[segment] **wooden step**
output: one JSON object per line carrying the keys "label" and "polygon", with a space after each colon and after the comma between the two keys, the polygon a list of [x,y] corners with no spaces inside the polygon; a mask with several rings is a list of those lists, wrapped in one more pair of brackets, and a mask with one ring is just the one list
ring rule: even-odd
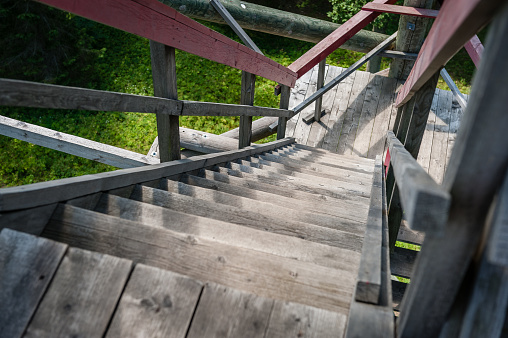
{"label": "wooden step", "polygon": [[418,251],[416,251],[399,247],[395,247],[393,253],[391,253],[390,262],[392,275],[407,278],[411,278],[413,269],[418,253]]}
{"label": "wooden step", "polygon": [[[341,216],[320,213],[311,209],[304,201],[296,200],[278,195],[263,192],[204,178],[191,175],[182,175],[180,179],[183,183],[208,189],[216,190],[217,201],[221,203],[236,206],[240,203],[245,206],[252,204],[252,200],[257,200],[263,206],[255,211],[270,215],[274,214],[292,221],[299,221],[333,229],[349,232],[362,236],[365,230],[364,222],[367,216],[363,214],[363,222],[361,213],[366,210],[359,208],[356,214],[350,210],[344,210],[343,215]],[[224,195],[220,193],[224,193],[230,196]],[[231,199],[231,194],[235,196]]]}
{"label": "wooden step", "polygon": [[[169,180],[161,184],[167,188],[162,190],[144,186],[136,186],[129,197],[135,200],[194,215],[210,218],[277,234],[295,237],[322,244],[359,252],[363,237],[349,232],[336,230],[294,220],[289,220],[282,215],[273,213],[254,202],[248,201],[239,207],[223,203],[216,203],[217,192],[195,186],[190,186],[183,183]],[[219,199],[229,198],[236,202],[231,204],[238,204],[238,197],[226,194]]]}
{"label": "wooden step", "polygon": [[340,154],[333,152],[320,148],[313,147],[303,144],[295,143],[291,143],[280,148],[286,149],[290,149],[294,151],[302,152],[309,152],[313,153],[317,155],[325,156],[331,158],[339,159],[343,161],[347,160],[355,163],[368,164],[375,160],[374,159],[370,159],[353,155],[348,155]]}
{"label": "wooden step", "polygon": [[[247,249],[255,250],[279,256],[292,258],[296,260],[309,262],[327,267],[348,271],[359,264],[360,254],[361,238],[354,241],[358,248],[344,249],[303,240],[299,238],[277,234],[204,217],[193,215],[178,211],[172,210],[156,205],[149,204],[104,193],[96,206],[95,211],[137,222],[159,229],[167,229],[177,232]],[[152,201],[167,202],[171,203],[168,197],[186,197],[176,194],[172,196],[168,193],[159,190],[160,194],[152,195]],[[134,194],[140,196],[153,193],[156,189],[149,190],[150,188],[138,186]],[[348,237],[340,239],[342,243],[347,243]],[[259,224],[258,229],[264,225]],[[166,197],[162,200],[160,196]]]}
{"label": "wooden step", "polygon": [[132,260],[136,263],[141,263],[180,273],[202,281],[210,281],[271,298],[299,303],[341,313],[347,315],[356,279],[356,273],[328,268],[305,262],[215,242],[199,237],[183,234],[166,229],[159,229],[131,221],[67,205],[59,205],[43,233],[45,237],[87,250],[91,250]]}

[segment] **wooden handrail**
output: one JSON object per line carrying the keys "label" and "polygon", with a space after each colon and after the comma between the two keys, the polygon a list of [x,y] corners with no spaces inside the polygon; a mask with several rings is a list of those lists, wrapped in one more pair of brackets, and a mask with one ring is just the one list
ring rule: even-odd
{"label": "wooden handrail", "polygon": [[181,14],[172,8],[155,0],[76,0],[72,1],[62,0],[37,0],[37,1],[75,14],[134,34],[202,57],[217,62],[258,75],[277,82],[293,87],[297,78],[296,73],[268,58],[212,30]]}
{"label": "wooden handrail", "polygon": [[445,226],[451,201],[450,195],[430,177],[399,141],[393,132],[389,131],[387,134],[387,139],[390,155],[390,160],[398,187],[404,212],[409,226],[412,230],[430,232],[434,234],[441,232]]}
{"label": "wooden handrail", "polygon": [[439,12],[438,10],[427,9],[425,8],[420,8],[404,6],[393,5],[373,3],[368,3],[362,7],[362,10],[367,11],[398,14],[414,16],[428,18],[436,18]]}
{"label": "wooden handrail", "polygon": [[145,113],[153,113],[180,116],[262,116],[289,117],[293,115],[293,111],[265,107],[204,102],[167,99],[163,98],[79,88],[0,78],[0,105],[23,107],[60,109],[72,109],[98,111],[123,111]]}

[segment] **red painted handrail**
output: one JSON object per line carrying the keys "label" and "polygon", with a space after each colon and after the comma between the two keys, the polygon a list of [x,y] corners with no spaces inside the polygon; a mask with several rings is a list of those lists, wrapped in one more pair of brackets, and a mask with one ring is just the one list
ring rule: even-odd
{"label": "red painted handrail", "polygon": [[172,8],[155,0],[37,0],[37,1],[75,14],[100,23],[129,32],[184,51],[242,70],[255,74],[288,86],[293,87],[297,78],[296,73],[268,58],[214,31],[179,13]]}

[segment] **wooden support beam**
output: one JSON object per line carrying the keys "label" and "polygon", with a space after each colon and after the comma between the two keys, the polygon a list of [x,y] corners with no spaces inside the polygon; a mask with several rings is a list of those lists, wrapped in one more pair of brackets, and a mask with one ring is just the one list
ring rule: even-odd
{"label": "wooden support beam", "polygon": [[244,149],[192,157],[192,158],[153,165],[83,176],[44,182],[23,186],[0,189],[0,212],[25,209],[46,205],[84,196],[103,191],[117,189],[140,183],[156,180],[164,177],[168,177],[195,170],[273,150],[295,142],[293,138],[287,138],[265,144],[252,146]]}
{"label": "wooden support beam", "polygon": [[[322,88],[324,84],[324,78],[326,67],[326,58],[321,61],[320,61],[318,69],[318,77],[316,85],[316,90],[318,90]],[[320,97],[316,99],[315,105],[314,116],[314,120],[319,123],[321,116],[322,100],[322,96],[320,96]]]}
{"label": "wooden support beam", "polygon": [[[338,48],[345,42],[363,28],[375,19],[380,13],[360,11],[345,23],[293,63],[288,68],[297,73],[299,78],[306,73],[321,61]],[[396,2],[396,0],[374,0],[375,3],[392,4]]]}
{"label": "wooden support beam", "polygon": [[[289,87],[285,86],[281,86],[281,92],[280,103],[279,105],[280,109],[288,109],[289,107],[289,102],[291,94],[291,90]],[[287,124],[288,117],[281,117],[278,119],[277,132],[277,139],[282,139],[285,137],[285,133]]]}
{"label": "wooden support beam", "polygon": [[454,2],[444,2],[437,19],[434,23],[424,44],[409,77],[399,93],[395,105],[399,106],[407,102],[418,90],[437,71],[481,28],[487,24],[501,7],[503,1],[473,0],[458,0]]}
{"label": "wooden support beam", "polygon": [[[177,89],[176,66],[175,49],[164,45],[154,41],[150,41],[150,47],[154,93],[155,96],[171,99],[178,99]],[[165,162],[173,160],[177,160],[181,158],[180,151],[179,124],[179,117],[160,114],[156,114],[157,124],[157,128],[159,144],[159,154],[160,162]]]}
{"label": "wooden support beam", "polygon": [[79,110],[151,113],[180,116],[263,116],[288,117],[293,115],[292,111],[265,107],[206,102],[180,100],[129,94],[55,85],[40,83],[0,78],[0,105],[22,107],[62,109],[75,109]]}
{"label": "wooden support beam", "polygon": [[387,140],[391,158],[391,163],[398,186],[403,209],[409,226],[412,230],[429,232],[437,234],[441,232],[447,219],[450,202],[450,195],[441,188],[425,171],[416,161],[416,159],[405,149],[403,145],[390,130],[387,135]]}
{"label": "wooden support beam", "polygon": [[465,98],[458,88],[449,74],[446,70],[445,68],[441,68],[440,74],[443,79],[450,89],[454,95],[455,98],[459,104],[462,108],[462,109],[466,109],[467,103],[466,99]]}
{"label": "wooden support beam", "polygon": [[99,0],[75,0],[70,2],[65,0],[37,0],[37,1],[72,13],[149,39],[205,58],[214,61],[264,77],[271,80],[293,87],[297,77],[294,72],[272,60],[212,30],[181,14],[172,8],[155,0],[110,0],[106,2]]}
{"label": "wooden support beam", "polygon": [[477,35],[474,36],[474,37],[467,41],[464,47],[468,53],[476,67],[477,69],[479,66],[480,62],[484,49],[483,45],[482,44]]}
{"label": "wooden support beam", "polygon": [[439,12],[438,10],[434,10],[425,8],[419,8],[403,6],[384,4],[372,3],[368,3],[362,7],[362,10],[366,11],[386,13],[389,13],[405,15],[420,17],[429,18],[436,18]]}
{"label": "wooden support beam", "polygon": [[123,149],[71,135],[6,117],[0,115],[0,135],[11,137],[20,140],[73,155],[85,158],[120,168],[131,168],[159,163],[159,161],[150,157]]}
{"label": "wooden support beam", "polygon": [[[459,131],[443,182],[443,186],[452,196],[449,218],[443,234],[439,236],[426,235],[415,269],[415,275],[412,279],[403,302],[398,323],[399,337],[421,337],[438,336],[454,301],[472,258],[478,246],[492,200],[501,185],[508,167],[508,133],[505,132],[508,127],[508,116],[506,112],[506,97],[508,70],[506,62],[508,58],[508,50],[503,38],[508,35],[508,7],[505,2],[503,8],[498,10],[498,15],[490,27],[488,39],[491,43],[485,51],[482,64],[475,78],[467,109]],[[483,17],[486,13],[481,9],[476,15]],[[491,5],[484,3],[482,9]],[[464,28],[468,33],[470,28]]]}
{"label": "wooden support beam", "polygon": [[418,55],[419,54],[414,53],[410,53],[392,50],[385,50],[378,53],[378,56],[382,57],[386,57],[396,59],[412,60],[416,60]]}
{"label": "wooden support beam", "polygon": [[[252,106],[254,102],[255,87],[255,83],[256,79],[255,75],[246,72],[242,72],[241,93],[241,105],[248,105]],[[242,116],[240,117],[239,136],[239,149],[250,146],[251,142],[252,132],[252,117]]]}

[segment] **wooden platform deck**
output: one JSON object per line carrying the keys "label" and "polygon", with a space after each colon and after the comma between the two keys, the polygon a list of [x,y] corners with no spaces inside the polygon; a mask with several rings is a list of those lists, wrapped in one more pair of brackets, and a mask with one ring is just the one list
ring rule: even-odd
{"label": "wooden platform deck", "polygon": [[[387,130],[393,130],[397,109],[394,105],[396,94],[403,83],[394,79],[362,71],[356,71],[323,97],[322,109],[326,112],[321,121],[307,124],[301,118],[314,111],[314,104],[308,107],[289,121],[287,125],[286,136],[295,138],[298,143],[321,148],[340,154],[365,157],[372,159],[383,152]],[[425,133],[417,161],[438,183],[442,182],[446,165],[451,153],[462,116],[462,109],[454,99],[451,91],[436,89]],[[318,72],[316,66],[297,81],[296,86],[292,89],[289,107],[291,109],[315,92]],[[328,65],[325,74],[325,84],[338,75],[345,69]]]}

